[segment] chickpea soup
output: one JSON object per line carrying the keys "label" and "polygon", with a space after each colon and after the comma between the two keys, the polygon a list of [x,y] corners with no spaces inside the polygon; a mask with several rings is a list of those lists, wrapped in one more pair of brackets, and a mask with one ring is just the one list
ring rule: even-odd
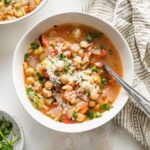
{"label": "chickpea soup", "polygon": [[113,104],[120,90],[120,87],[104,68],[103,65],[105,62],[109,64],[116,73],[122,76],[122,66],[120,57],[116,49],[107,36],[102,33],[102,32],[88,26],[83,25],[79,24],[65,24],[63,25],[56,25],[47,32],[42,34],[39,38],[32,42],[27,52],[24,56],[24,65],[23,63],[24,72],[25,86],[27,95],[31,102],[34,107],[46,115],[55,120],[60,122],[67,123],[78,123],[97,118],[102,116],[103,112],[108,111],[113,108]]}
{"label": "chickpea soup", "polygon": [[34,10],[41,2],[41,0],[0,0],[0,21],[12,20],[23,17],[24,16]]}

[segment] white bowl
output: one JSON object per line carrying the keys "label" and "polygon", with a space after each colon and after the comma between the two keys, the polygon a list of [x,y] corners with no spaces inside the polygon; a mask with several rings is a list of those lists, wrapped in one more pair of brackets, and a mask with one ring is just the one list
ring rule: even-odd
{"label": "white bowl", "polygon": [[102,117],[97,119],[93,119],[93,120],[77,124],[67,124],[56,122],[45,115],[43,114],[32,106],[30,101],[27,97],[26,92],[24,85],[24,81],[23,70],[22,65],[24,61],[24,55],[29,47],[30,43],[40,36],[41,34],[49,29],[55,25],[57,25],[67,23],[79,23],[88,25],[97,29],[101,31],[109,37],[109,38],[116,47],[118,49],[123,65],[123,78],[127,83],[132,84],[133,76],[133,61],[131,53],[126,41],[125,40],[121,34],[112,26],[104,21],[92,16],[86,14],[69,12],[71,13],[69,13],[59,14],[48,18],[40,22],[36,25],[34,26],[28,31],[25,34],[19,42],[16,48],[14,56],[13,65],[13,79],[16,91],[19,98],[22,104],[28,113],[36,120],[43,125],[49,128],[59,131],[66,132],[70,132],[72,133],[85,131],[101,126],[116,116],[126,103],[128,98],[128,96],[126,92],[125,92],[121,89],[120,93],[115,101],[113,109],[109,111],[104,113]]}
{"label": "white bowl", "polygon": [[24,16],[16,19],[3,21],[0,21],[0,25],[3,25],[17,22],[29,17],[30,16],[37,12],[38,11],[45,5],[48,0],[42,0],[40,4],[32,11],[29,13],[28,13]]}
{"label": "white bowl", "polygon": [[19,141],[17,141],[14,145],[14,150],[23,150],[24,142],[24,134],[23,129],[19,122],[15,117],[16,116],[13,116],[10,114],[2,110],[0,110],[0,118],[1,120],[3,116],[6,120],[7,120],[11,122],[12,122],[13,126],[13,129],[17,137],[20,137]]}

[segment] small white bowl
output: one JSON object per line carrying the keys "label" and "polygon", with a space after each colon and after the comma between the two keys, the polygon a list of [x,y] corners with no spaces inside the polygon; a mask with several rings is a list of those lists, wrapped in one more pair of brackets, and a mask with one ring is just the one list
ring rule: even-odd
{"label": "small white bowl", "polygon": [[56,122],[40,112],[31,105],[30,101],[27,97],[26,92],[24,85],[24,78],[22,65],[24,61],[24,55],[29,47],[30,43],[40,36],[41,34],[49,29],[55,25],[57,25],[67,23],[76,23],[85,24],[95,28],[101,31],[109,37],[109,38],[116,47],[118,49],[123,65],[123,78],[127,83],[132,84],[133,76],[133,61],[131,53],[126,41],[125,40],[121,34],[112,26],[104,21],[92,16],[86,14],[69,12],[70,13],[59,14],[48,18],[38,23],[38,24],[34,26],[28,31],[25,34],[21,39],[16,48],[14,56],[13,65],[13,79],[16,91],[19,98],[22,104],[29,114],[36,120],[43,125],[47,127],[58,131],[75,133],[76,132],[81,132],[85,131],[101,126],[116,116],[127,102],[128,96],[126,92],[121,89],[121,90],[117,98],[114,103],[113,107],[114,108],[109,111],[102,114],[104,115],[100,118],[85,122],[76,124],[67,124]]}
{"label": "small white bowl", "polygon": [[48,0],[42,0],[40,4],[32,11],[29,13],[28,13],[24,16],[16,19],[3,21],[0,21],[0,25],[3,25],[17,22],[29,17],[38,11],[45,5]]}
{"label": "small white bowl", "polygon": [[24,142],[24,134],[23,129],[19,122],[15,117],[16,116],[13,116],[6,112],[2,110],[0,110],[0,121],[2,118],[3,117],[7,120],[11,122],[12,122],[13,126],[13,129],[17,137],[20,137],[19,141],[17,141],[14,145],[14,150],[23,150]]}

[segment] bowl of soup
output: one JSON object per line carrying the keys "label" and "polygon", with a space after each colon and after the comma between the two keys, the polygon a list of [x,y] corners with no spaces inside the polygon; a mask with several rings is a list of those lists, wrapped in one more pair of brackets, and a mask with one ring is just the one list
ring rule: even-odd
{"label": "bowl of soup", "polygon": [[128,96],[109,73],[104,68],[104,63],[106,63],[124,80],[131,85],[133,78],[133,59],[129,48],[125,40],[119,32],[112,26],[108,23],[95,17],[85,14],[84,13],[68,13],[60,14],[48,18],[42,21],[27,31],[18,44],[15,51],[13,65],[13,78],[16,91],[19,98],[22,104],[29,114],[38,122],[47,127],[58,131],[67,132],[80,132],[89,130],[101,126],[116,116],[126,103],[128,98]]}
{"label": "bowl of soup", "polygon": [[42,8],[47,1],[48,0],[16,0],[18,1],[14,0],[1,0],[0,3],[0,24],[7,24],[15,22],[23,19],[27,17],[28,17],[36,12],[41,8]]}

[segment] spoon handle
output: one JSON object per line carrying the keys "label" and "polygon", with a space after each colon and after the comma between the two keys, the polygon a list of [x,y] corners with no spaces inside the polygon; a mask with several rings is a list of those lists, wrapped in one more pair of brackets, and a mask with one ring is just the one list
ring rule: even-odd
{"label": "spoon handle", "polygon": [[142,108],[145,113],[146,113],[149,118],[150,118],[150,100],[147,99],[138,92],[124,81],[106,64],[104,64],[104,67],[115,79],[130,95],[137,101]]}

